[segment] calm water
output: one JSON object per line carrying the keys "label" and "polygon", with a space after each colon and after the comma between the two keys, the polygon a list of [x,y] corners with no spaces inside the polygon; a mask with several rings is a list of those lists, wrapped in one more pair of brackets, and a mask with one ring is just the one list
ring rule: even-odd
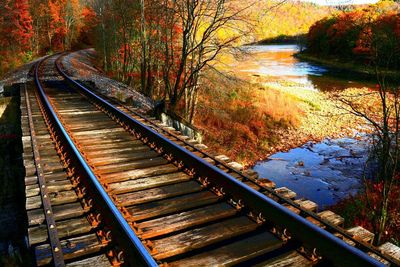
{"label": "calm water", "polygon": [[[275,182],[278,187],[286,187],[296,192],[298,198],[307,198],[317,203],[321,209],[333,204],[351,194],[355,194],[361,187],[361,181],[368,152],[368,138],[359,135],[357,139],[345,138],[333,140],[327,139],[319,143],[308,143],[302,146],[283,153],[276,153],[264,161],[258,162],[253,169],[258,172],[260,177],[267,178]],[[313,63],[300,61],[292,56],[299,51],[299,47],[295,45],[266,45],[264,46],[248,46],[244,48],[249,53],[244,59],[239,71],[249,75],[266,76],[270,80],[279,82],[290,81],[303,84],[305,88],[323,91],[332,90],[342,90],[349,87],[360,87],[373,86],[368,82],[352,79],[354,75],[347,77],[341,73]]]}
{"label": "calm water", "polygon": [[253,169],[262,177],[268,178],[276,183],[278,187],[286,187],[296,192],[299,197],[303,197],[311,200],[317,203],[322,208],[334,204],[341,199],[345,198],[350,194],[355,194],[361,187],[361,179],[364,172],[364,168],[368,153],[368,139],[364,137],[360,140],[349,138],[344,138],[333,140],[326,139],[319,143],[308,143],[300,147],[291,150],[287,152],[282,152],[274,154],[265,161],[257,163]]}
{"label": "calm water", "polygon": [[373,86],[372,83],[361,81],[361,77],[356,75],[327,68],[314,63],[302,61],[292,56],[301,49],[296,45],[257,45],[255,46],[246,46],[242,49],[250,53],[241,62],[240,72],[247,73],[253,75],[260,75],[267,76],[272,79],[292,81],[303,84],[312,88],[323,91],[328,90],[341,90],[350,87],[355,87],[360,88]]}

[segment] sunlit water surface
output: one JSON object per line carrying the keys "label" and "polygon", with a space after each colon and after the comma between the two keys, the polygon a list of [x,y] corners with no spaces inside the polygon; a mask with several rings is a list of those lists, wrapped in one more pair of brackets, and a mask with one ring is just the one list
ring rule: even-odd
{"label": "sunlit water surface", "polygon": [[302,84],[309,87],[323,91],[332,90],[341,90],[350,87],[355,87],[360,88],[373,86],[370,82],[360,81],[360,77],[354,74],[327,68],[314,63],[302,61],[292,56],[300,50],[299,45],[256,45],[254,46],[246,46],[241,48],[249,54],[241,61],[239,71],[250,74],[267,76],[272,79],[291,81]]}

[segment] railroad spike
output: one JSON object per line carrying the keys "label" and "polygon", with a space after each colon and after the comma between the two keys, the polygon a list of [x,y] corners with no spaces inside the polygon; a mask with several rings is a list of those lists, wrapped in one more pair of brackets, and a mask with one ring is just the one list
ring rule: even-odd
{"label": "railroad spike", "polygon": [[125,252],[121,251],[117,254],[117,257],[120,263],[123,263],[124,261],[124,253]]}
{"label": "railroad spike", "polygon": [[183,161],[181,161],[177,163],[177,165],[178,169],[182,169],[184,166],[184,165]]}
{"label": "railroad spike", "polygon": [[112,250],[111,250],[107,253],[112,265],[113,266],[117,267],[118,266],[122,265],[121,264],[118,259],[116,253]]}
{"label": "railroad spike", "polygon": [[171,162],[173,159],[173,158],[172,154],[169,154],[165,155],[165,156],[167,160],[167,161]]}
{"label": "railroad spike", "polygon": [[263,215],[262,213],[259,213],[257,217],[257,223],[261,224],[265,222],[266,220]]}
{"label": "railroad spike", "polygon": [[194,168],[190,169],[185,169],[185,171],[189,176],[194,177],[196,173],[194,169]]}

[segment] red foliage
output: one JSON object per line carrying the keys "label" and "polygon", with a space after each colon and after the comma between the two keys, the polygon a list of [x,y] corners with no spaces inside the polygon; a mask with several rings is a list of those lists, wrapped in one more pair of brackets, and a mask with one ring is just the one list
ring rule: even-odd
{"label": "red foliage", "polygon": [[[378,229],[378,221],[374,221],[373,215],[374,213],[379,214],[382,209],[383,182],[375,183],[371,181],[368,181],[366,186],[367,190],[340,202],[333,207],[333,210],[345,217],[347,224],[352,225],[352,224],[361,226],[371,231]],[[391,239],[400,241],[400,187],[399,182],[400,178],[399,175],[396,179],[395,184],[389,195],[389,202],[387,214],[388,216],[388,220],[382,241],[387,241]]]}
{"label": "red foliage", "polygon": [[32,30],[32,19],[29,12],[29,6],[27,0],[7,0],[0,5],[0,8],[3,8],[2,17],[0,21],[0,46],[12,46],[14,49],[23,50],[28,48],[30,43],[30,39],[33,33]]}
{"label": "red foliage", "polygon": [[65,0],[49,0],[48,4],[49,4],[50,17],[51,21],[50,24],[50,28],[54,35],[53,40],[51,45],[55,50],[59,50],[63,49],[63,42],[65,37],[67,33],[66,25],[64,17],[62,13],[63,12],[63,8],[65,5]]}
{"label": "red foliage", "polygon": [[95,38],[95,28],[98,24],[99,22],[99,18],[98,18],[96,13],[91,7],[85,6],[82,10],[82,15],[81,13],[83,25],[80,30],[80,32],[79,43],[92,44],[92,43]]}

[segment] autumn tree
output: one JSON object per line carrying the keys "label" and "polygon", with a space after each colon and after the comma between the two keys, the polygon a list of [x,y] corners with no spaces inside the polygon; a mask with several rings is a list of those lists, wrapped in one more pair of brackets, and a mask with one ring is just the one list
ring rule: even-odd
{"label": "autumn tree", "polygon": [[77,39],[79,35],[80,29],[83,25],[82,24],[82,8],[79,0],[67,0],[64,4],[63,9],[65,26],[65,30],[64,49],[68,50],[71,49],[74,43]]}
{"label": "autumn tree", "polygon": [[84,6],[81,13],[82,19],[82,27],[80,27],[79,32],[79,41],[85,44],[90,45],[94,45],[95,38],[96,28],[99,23],[99,18],[98,18],[96,13],[93,8],[94,7],[88,6]]}
{"label": "autumn tree", "polygon": [[387,240],[390,234],[387,229],[392,228],[389,223],[395,220],[398,215],[389,212],[392,206],[397,202],[395,189],[400,187],[400,98],[400,88],[387,74],[387,70],[391,68],[398,68],[400,61],[399,47],[400,43],[400,16],[391,14],[380,17],[367,28],[371,30],[364,41],[368,43],[368,50],[370,65],[374,67],[377,83],[377,87],[366,92],[336,95],[335,97],[347,111],[364,119],[373,130],[372,137],[372,148],[369,162],[376,163],[377,169],[373,176],[364,180],[364,191],[369,222],[376,236],[375,243],[380,244],[382,240]]}
{"label": "autumn tree", "polygon": [[[165,41],[164,51],[165,59],[165,63],[163,67],[163,74],[166,96],[169,103],[169,111],[175,113],[181,100],[184,100],[183,112],[185,119],[192,123],[193,120],[199,87],[199,81],[201,78],[203,69],[214,60],[220,52],[229,47],[240,36],[240,32],[235,32],[235,22],[241,19],[239,16],[244,9],[248,8],[248,5],[239,9],[234,9],[234,1],[218,0],[211,1],[195,0],[190,1],[174,1],[166,6],[164,13],[165,21],[172,27],[166,27],[164,35]],[[178,40],[174,40],[176,35],[180,36]]]}
{"label": "autumn tree", "polygon": [[14,52],[20,52],[25,49],[29,48],[30,43],[30,39],[33,33],[32,30],[32,20],[31,16],[29,12],[29,6],[27,0],[6,0],[2,2],[0,8],[1,16],[0,25],[1,43],[2,51],[11,49],[13,53]]}
{"label": "autumn tree", "polygon": [[0,73],[8,70],[13,67],[30,58],[30,48],[32,32],[32,21],[27,0],[18,0],[12,1],[10,0],[0,1]]}

